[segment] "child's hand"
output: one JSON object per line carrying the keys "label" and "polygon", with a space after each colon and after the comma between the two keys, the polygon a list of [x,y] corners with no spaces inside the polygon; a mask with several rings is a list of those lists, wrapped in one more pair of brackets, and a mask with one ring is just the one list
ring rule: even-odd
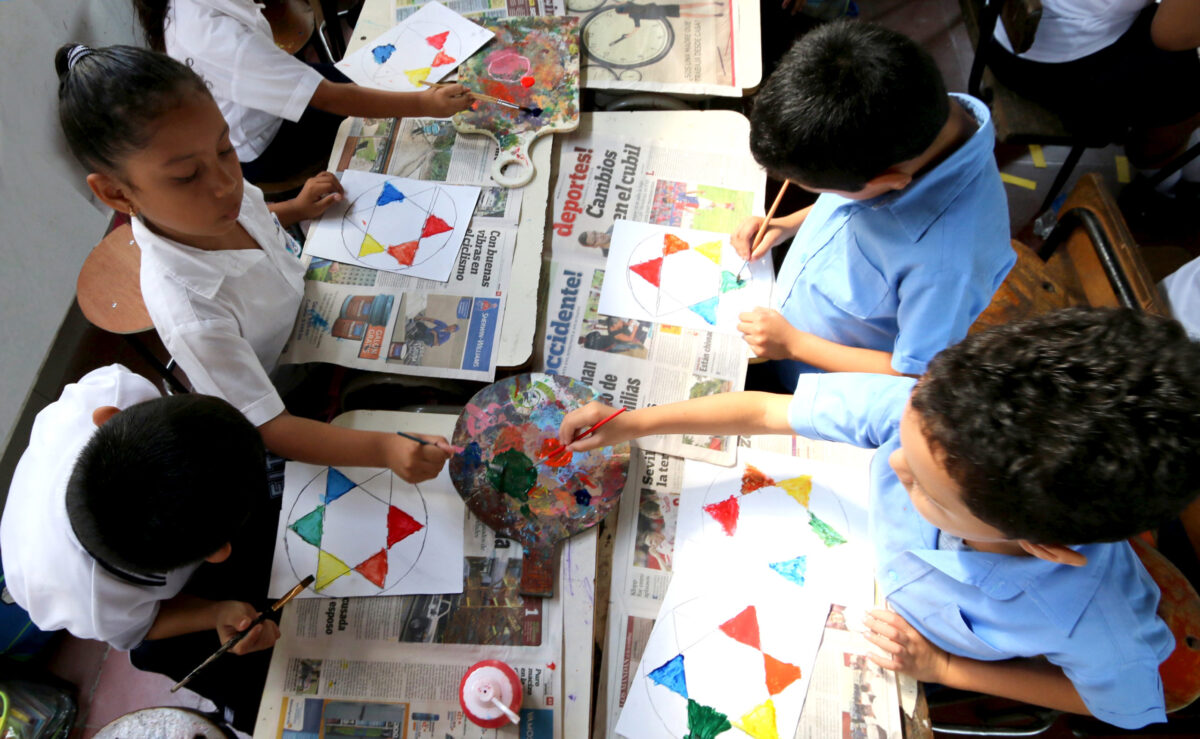
{"label": "child's hand", "polygon": [[433,117],[448,117],[471,106],[473,100],[468,94],[467,88],[458,83],[430,88],[417,94],[422,95],[421,108],[424,114]]}
{"label": "child's hand", "polygon": [[756,356],[772,359],[799,359],[796,345],[804,333],[796,329],[777,311],[758,306],[752,311],[740,314],[738,328],[744,335],[744,339]]}
{"label": "child's hand", "polygon": [[444,437],[419,434],[414,435],[433,443],[422,445],[397,435],[393,438],[387,451],[388,466],[403,479],[414,484],[434,478],[439,474],[453,448]]}
{"label": "child's hand", "polygon": [[319,217],[332,205],[344,199],[344,190],[338,178],[331,172],[325,171],[307,180],[299,194],[291,201],[293,214],[296,221],[309,220]]}
{"label": "child's hand", "polygon": [[864,620],[865,638],[889,656],[881,657],[875,654],[867,654],[870,660],[881,667],[909,675],[917,680],[925,682],[943,682],[950,660],[950,655],[930,642],[899,615],[890,611],[877,609],[870,612]]}
{"label": "child's hand", "polygon": [[558,437],[559,442],[572,451],[588,451],[596,448],[615,445],[631,438],[626,421],[633,414],[625,413],[618,416],[584,439],[571,443],[575,436],[611,415],[615,409],[598,401],[593,401],[587,405],[569,413],[563,418]]}
{"label": "child's hand", "polygon": [[758,247],[751,252],[751,244],[763,220],[762,216],[751,216],[742,220],[732,235],[731,242],[739,256],[750,261],[756,260],[764,255],[777,243],[792,235],[787,227],[778,225],[778,219],[773,219],[772,223],[765,232],[763,238]]}
{"label": "child's hand", "polygon": [[[221,601],[217,607],[215,628],[222,644],[250,625],[253,619],[258,616],[258,612],[248,603],[237,601]],[[272,647],[280,635],[279,626],[273,621],[267,620],[257,626],[244,638],[229,651],[235,654],[245,654]]]}

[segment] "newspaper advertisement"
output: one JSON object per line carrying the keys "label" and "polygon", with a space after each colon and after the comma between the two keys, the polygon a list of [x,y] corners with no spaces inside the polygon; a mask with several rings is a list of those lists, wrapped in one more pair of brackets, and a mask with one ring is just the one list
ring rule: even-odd
{"label": "newspaper advertisement", "polygon": [[[562,592],[550,599],[527,598],[518,594],[523,550],[519,544],[498,537],[470,513],[465,524],[464,591],[460,594],[297,600],[285,609],[254,736],[258,739],[307,739],[320,736],[490,737],[515,736],[553,739],[561,734]],[[467,721],[458,701],[459,683],[467,668],[483,659],[500,659],[515,670],[524,688],[519,726],[485,730]]]}
{"label": "newspaper advertisement", "polygon": [[[467,18],[477,21],[482,18],[500,18],[520,16],[558,15],[557,6],[562,0],[439,0],[441,4]],[[395,0],[395,9],[394,16],[397,23],[402,22],[430,0]]]}
{"label": "newspaper advertisement", "polygon": [[[583,135],[563,138],[553,204],[552,251],[541,366],[546,372],[574,377],[595,388],[607,403],[633,409],[744,389],[748,349],[742,337],[599,314],[598,305],[613,224],[619,218],[730,234],[752,211],[764,177],[752,160],[673,148],[662,142],[618,140]],[[725,465],[733,464],[737,437],[682,435],[644,438],[641,443],[644,449]],[[719,181],[705,180],[704,171],[723,173]]]}

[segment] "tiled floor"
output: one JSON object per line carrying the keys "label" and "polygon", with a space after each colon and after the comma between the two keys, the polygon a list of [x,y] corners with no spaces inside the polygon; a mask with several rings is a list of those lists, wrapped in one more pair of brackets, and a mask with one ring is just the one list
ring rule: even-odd
{"label": "tiled floor", "polygon": [[[87,739],[109,721],[133,709],[157,705],[174,705],[204,708],[205,701],[186,689],[171,695],[169,679],[133,670],[125,653],[112,650],[100,643],[77,640],[65,635],[50,660],[51,670],[79,686],[80,718],[72,739]],[[939,63],[951,91],[964,91],[973,51],[961,20],[957,0],[858,0],[862,17],[902,31],[922,43]],[[1007,184],[1013,234],[1021,234],[1029,224],[1066,153],[1066,148],[1048,146],[1045,150],[1046,167],[1035,166],[1029,149],[1009,146],[997,152],[1002,171],[1033,182],[1033,189]],[[44,378],[39,388],[46,401],[57,396],[63,382],[79,376],[88,369],[119,360],[141,372],[144,368],[121,340],[91,329],[84,324],[77,329],[79,351],[54,378]],[[1088,151],[1077,169],[1075,178],[1087,172],[1100,172],[1114,192],[1119,191],[1117,164],[1118,148]],[[1195,235],[1179,246],[1193,253],[1200,253],[1200,243]],[[1141,244],[1155,242],[1155,234],[1134,230]],[[1045,736],[1069,736],[1065,729]]]}

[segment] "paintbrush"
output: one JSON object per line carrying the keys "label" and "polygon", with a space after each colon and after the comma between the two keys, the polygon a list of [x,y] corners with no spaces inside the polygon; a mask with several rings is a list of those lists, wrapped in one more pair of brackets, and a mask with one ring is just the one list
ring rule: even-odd
{"label": "paintbrush", "polygon": [[[522,106],[514,102],[493,96],[468,90],[467,95],[473,98],[484,101],[491,102],[510,109],[518,110],[532,117],[540,117],[543,112],[543,108]],[[433,83],[423,79],[420,83],[435,88],[447,86],[448,83]]]}
{"label": "paintbrush", "polygon": [[[437,445],[435,443],[401,431],[396,431],[395,433],[400,436],[415,442],[421,445]],[[460,454],[464,451],[464,447],[450,445],[449,447],[455,454]]]}
{"label": "paintbrush", "polygon": [[[592,434],[602,426],[627,410],[623,407],[618,409],[608,416],[587,429],[577,434],[572,438],[571,443],[581,440]],[[569,451],[567,448],[569,445],[560,445],[556,448],[552,448],[544,452],[538,456],[538,460],[550,459]]]}
{"label": "paintbrush", "polygon": [[[766,231],[780,204],[790,182],[790,179],[785,179],[782,184],[778,193],[769,210],[760,225],[752,241],[749,251],[749,255],[752,256],[755,250],[760,245]],[[751,259],[747,258],[746,262],[736,275],[735,279],[740,283],[742,273],[749,265]]]}
{"label": "paintbrush", "polygon": [[315,576],[309,575],[269,608],[253,620],[248,627],[240,631],[221,645],[219,649],[172,687],[169,692],[174,693],[184,686],[205,667],[242,641],[254,628],[264,622],[269,614],[278,611],[292,599],[315,581]]}

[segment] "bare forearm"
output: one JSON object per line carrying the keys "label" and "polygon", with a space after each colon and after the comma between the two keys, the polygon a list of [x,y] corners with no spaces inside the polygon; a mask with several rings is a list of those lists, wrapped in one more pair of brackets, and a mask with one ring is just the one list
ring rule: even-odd
{"label": "bare forearm", "polygon": [[661,434],[700,433],[718,435],[738,434],[742,435],[792,433],[786,415],[791,396],[760,392],[733,392],[697,398],[685,401],[640,409],[627,415],[632,437]]}
{"label": "bare forearm", "polygon": [[984,693],[1067,712],[1091,715],[1071,682],[1058,667],[1044,662],[1018,659],[993,662],[982,661],[951,655],[940,682],[950,687]]}
{"label": "bare forearm", "polygon": [[351,83],[337,83],[326,80],[321,82],[309,103],[314,107],[336,115],[366,117],[403,117],[423,114],[420,94],[378,90],[361,86]]}
{"label": "bare forearm", "polygon": [[185,594],[181,594],[161,603],[158,614],[150,630],[145,639],[161,639],[208,630],[215,628],[219,603]]}
{"label": "bare forearm", "polygon": [[286,412],[259,427],[266,447],[279,456],[312,464],[375,467],[388,467],[386,448],[393,438],[390,434],[337,427],[330,424],[294,416]]}
{"label": "bare forearm", "polygon": [[294,199],[280,202],[267,204],[268,210],[276,216],[281,226],[287,228],[303,219],[301,215],[299,214]]}
{"label": "bare forearm", "polygon": [[794,358],[828,372],[851,372],[899,375],[891,366],[892,354],[888,352],[847,346],[827,340],[806,332],[798,332],[792,343],[791,352]]}
{"label": "bare forearm", "polygon": [[1156,10],[1151,26],[1151,39],[1156,46],[1167,51],[1182,51],[1195,48],[1200,45],[1200,0],[1163,0]]}

